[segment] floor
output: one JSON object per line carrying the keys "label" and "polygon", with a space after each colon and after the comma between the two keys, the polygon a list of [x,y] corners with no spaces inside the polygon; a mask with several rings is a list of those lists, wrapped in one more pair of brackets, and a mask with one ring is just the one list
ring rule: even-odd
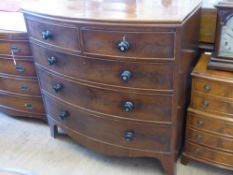
{"label": "floor", "polygon": [[[154,159],[140,158],[119,158],[104,156],[86,149],[80,146],[66,136],[61,136],[56,139],[51,138],[50,135],[48,126],[42,122],[33,120],[13,118],[0,113],[0,169],[7,169],[26,172],[31,175],[108,175],[164,175],[158,161]],[[177,165],[177,175],[232,175],[233,171],[228,171],[210,166],[201,164],[196,162],[190,162],[186,167],[178,162]]]}

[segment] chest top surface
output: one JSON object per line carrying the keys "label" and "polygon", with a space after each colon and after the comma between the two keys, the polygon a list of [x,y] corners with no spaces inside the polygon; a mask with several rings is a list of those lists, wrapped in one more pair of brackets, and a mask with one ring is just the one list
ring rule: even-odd
{"label": "chest top surface", "polygon": [[216,79],[216,80],[224,82],[225,81],[233,84],[233,74],[232,72],[222,71],[210,69],[207,68],[208,63],[211,56],[211,54],[207,53],[206,53],[202,55],[199,61],[195,67],[192,73],[192,75],[197,76],[204,76],[206,78],[212,79]]}
{"label": "chest top surface", "polygon": [[167,22],[180,23],[186,19],[195,9],[201,5],[201,0],[137,0],[48,0],[38,0],[31,3],[23,4],[22,10],[25,12],[35,12],[40,14],[44,14],[52,16],[56,16],[66,18],[70,18],[82,20],[112,21],[121,21],[125,22],[129,21],[140,22]]}

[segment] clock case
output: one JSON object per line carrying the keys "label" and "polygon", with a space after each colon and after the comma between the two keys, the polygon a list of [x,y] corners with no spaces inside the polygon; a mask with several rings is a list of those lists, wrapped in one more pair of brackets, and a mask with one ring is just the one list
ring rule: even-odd
{"label": "clock case", "polygon": [[220,2],[215,6],[217,9],[217,24],[216,28],[215,41],[214,50],[211,58],[208,64],[208,68],[211,69],[215,69],[229,71],[233,71],[233,54],[232,57],[227,57],[221,56],[219,55],[220,41],[222,29],[222,25],[223,27],[233,15],[233,1],[230,2]]}

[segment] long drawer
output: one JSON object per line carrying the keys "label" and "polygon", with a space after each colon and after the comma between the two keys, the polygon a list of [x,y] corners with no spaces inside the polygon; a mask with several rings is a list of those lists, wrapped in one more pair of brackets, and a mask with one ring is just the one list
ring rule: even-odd
{"label": "long drawer", "polygon": [[0,73],[11,75],[22,76],[36,76],[35,68],[34,67],[33,61],[28,59],[17,59],[16,62],[17,62],[16,66],[15,66],[12,58],[4,57],[0,57]]}
{"label": "long drawer", "polygon": [[35,97],[34,98],[30,97],[16,96],[11,95],[3,94],[0,93],[0,104],[3,108],[4,107],[20,111],[21,112],[35,113],[40,114],[44,114],[44,108],[42,100],[42,98],[38,97],[39,98]]}
{"label": "long drawer", "polygon": [[190,155],[199,159],[202,159],[211,163],[217,164],[220,165],[232,167],[233,158],[233,154],[232,153],[228,153],[220,151],[216,151],[212,149],[208,149],[205,147],[195,144],[188,142],[186,144],[186,153]]}
{"label": "long drawer", "polygon": [[214,134],[225,136],[230,137],[228,138],[233,138],[233,123],[226,120],[221,119],[221,117],[215,117],[215,118],[208,116],[210,115],[205,115],[192,112],[190,112],[190,108],[188,114],[188,118],[187,127],[189,127],[194,128],[198,130],[208,132]]}
{"label": "long drawer", "polygon": [[111,86],[115,86],[119,87],[136,89],[156,91],[173,91],[174,71],[174,64],[150,64],[127,62],[121,62],[89,58],[89,57],[76,56],[52,50],[36,44],[32,44],[32,49],[34,53],[34,58],[37,63],[50,70],[55,71],[66,76],[76,79],[85,81],[94,82]]}
{"label": "long drawer", "polygon": [[19,78],[13,78],[5,77],[0,75],[0,91],[2,91],[19,94],[23,95],[27,95],[40,96],[40,91],[38,81],[37,79],[33,79]]}
{"label": "long drawer", "polygon": [[193,90],[196,91],[209,95],[212,95],[221,97],[225,97],[229,98],[233,100],[233,82],[232,84],[228,83],[221,82],[219,81],[215,81],[207,79],[202,78],[198,78],[194,76],[193,77]]}
{"label": "long drawer", "polygon": [[233,152],[232,147],[233,149],[233,138],[229,138],[221,136],[219,136],[215,134],[211,134],[197,130],[193,129],[187,129],[186,134],[186,139],[191,142],[192,142],[209,147],[211,148],[220,150],[229,152]]}
{"label": "long drawer", "polygon": [[108,119],[86,113],[78,109],[65,104],[56,99],[54,99],[48,96],[44,95],[44,99],[46,106],[48,116],[53,118],[62,126],[63,125],[81,134],[93,139],[115,145],[129,148],[133,149],[137,149],[145,151],[167,152],[171,151],[170,150],[171,125],[160,125],[140,123],[130,121],[115,119]]}
{"label": "long drawer", "polygon": [[172,100],[172,95],[153,95],[139,94],[131,92],[117,91],[117,89],[105,89],[93,86],[93,87],[87,84],[83,84],[63,78],[60,76],[46,71],[38,66],[38,73],[42,89],[44,91],[68,102],[76,105],[86,110],[90,110],[108,115],[109,115],[131,119],[150,121],[165,122],[171,122]]}
{"label": "long drawer", "polygon": [[205,112],[210,113],[221,115],[226,115],[232,117],[233,117],[233,100],[231,101],[221,98],[212,97],[208,95],[205,95],[198,93],[193,92],[192,95],[192,100],[190,106],[191,107],[195,109],[200,110]]}

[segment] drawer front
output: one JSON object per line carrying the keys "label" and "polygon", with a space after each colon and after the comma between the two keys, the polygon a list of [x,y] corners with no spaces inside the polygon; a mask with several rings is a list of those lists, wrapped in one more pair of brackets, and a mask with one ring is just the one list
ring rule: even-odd
{"label": "drawer front", "polygon": [[120,117],[123,117],[131,119],[151,121],[162,121],[171,122],[172,96],[146,95],[126,92],[122,91],[122,92],[117,91],[117,89],[113,90],[103,89],[96,87],[91,87],[87,85],[67,80],[53,74],[47,72],[44,70],[40,69],[38,70],[41,85],[43,90],[57,97],[67,101],[87,110],[91,110],[109,115]]}
{"label": "drawer front", "polygon": [[49,21],[52,23],[46,23],[43,21],[36,20],[29,18],[26,21],[27,23],[29,35],[33,38],[49,44],[66,49],[75,51],[79,51],[80,49],[79,44],[78,33],[78,29],[69,25],[65,23],[56,23],[52,21]]}
{"label": "drawer front", "polygon": [[138,32],[118,31],[114,31],[114,28],[112,31],[91,29],[83,27],[81,30],[82,43],[83,47],[83,52],[87,54],[111,57],[137,58],[146,58],[150,59],[155,58],[173,60],[174,58],[174,45],[175,33],[169,32]]}
{"label": "drawer front", "polygon": [[212,97],[205,95],[201,95],[198,93],[193,93],[192,96],[191,107],[198,110],[204,111],[210,113],[219,114],[219,115],[223,114],[231,116],[233,116],[233,101],[231,102],[227,101],[223,101],[222,99]]}
{"label": "drawer front", "polygon": [[209,134],[205,132],[203,132],[196,130],[191,129],[187,129],[186,135],[186,139],[192,142],[210,147],[221,150],[231,152],[233,153],[233,138],[220,137],[220,136]]}
{"label": "drawer front", "polygon": [[233,154],[217,151],[212,150],[205,147],[194,144],[188,142],[187,144],[186,142],[186,152],[194,157],[196,157],[212,163],[216,163],[216,164],[228,166],[233,167],[233,163],[232,165],[233,159]]}
{"label": "drawer front", "polygon": [[37,63],[49,69],[74,78],[78,79],[110,85],[131,88],[152,90],[171,91],[173,90],[173,76],[174,68],[173,64],[145,64],[141,63],[121,62],[112,61],[96,59],[92,59],[87,57],[76,56],[70,55],[63,53],[55,52],[51,50],[45,49],[36,45],[32,45],[32,49],[34,52],[34,58]]}
{"label": "drawer front", "polygon": [[39,85],[37,80],[18,79],[14,78],[14,79],[12,78],[0,77],[0,90],[19,94],[24,95],[29,95],[40,96],[40,90]]}
{"label": "drawer front", "polygon": [[193,77],[193,90],[204,93],[204,94],[215,95],[215,96],[231,98],[233,101],[233,84],[221,82],[208,80],[206,79]]}
{"label": "drawer front", "polygon": [[44,113],[44,109],[43,105],[42,98],[41,98],[23,97],[7,95],[3,94],[0,94],[0,105],[5,107],[10,108],[14,110],[17,110],[25,112],[34,113],[38,113],[42,114]]}
{"label": "drawer front", "polygon": [[135,149],[145,150],[152,151],[159,151],[170,152],[170,145],[171,129],[170,125],[160,125],[132,122],[125,120],[123,121],[118,119],[112,120],[89,114],[65,104],[62,103],[57,100],[52,98],[45,95],[44,97],[47,111],[48,115],[52,117],[57,121],[63,125],[93,139],[105,142],[119,146]]}
{"label": "drawer front", "polygon": [[202,115],[196,114],[197,113],[188,112],[188,126],[194,128],[198,129],[199,130],[210,132],[214,134],[217,134],[230,137],[233,138],[233,122],[225,121],[226,120],[217,119],[210,117]]}
{"label": "drawer front", "polygon": [[36,76],[36,74],[33,62],[32,60],[19,60],[21,59],[16,60],[17,64],[17,66],[15,66],[13,60],[10,58],[0,58],[0,73],[8,74],[10,75],[27,76]]}
{"label": "drawer front", "polygon": [[0,38],[0,55],[12,55],[12,51],[14,55],[19,56],[30,56],[32,55],[29,44],[29,41],[25,40],[26,41],[18,41],[2,40]]}

